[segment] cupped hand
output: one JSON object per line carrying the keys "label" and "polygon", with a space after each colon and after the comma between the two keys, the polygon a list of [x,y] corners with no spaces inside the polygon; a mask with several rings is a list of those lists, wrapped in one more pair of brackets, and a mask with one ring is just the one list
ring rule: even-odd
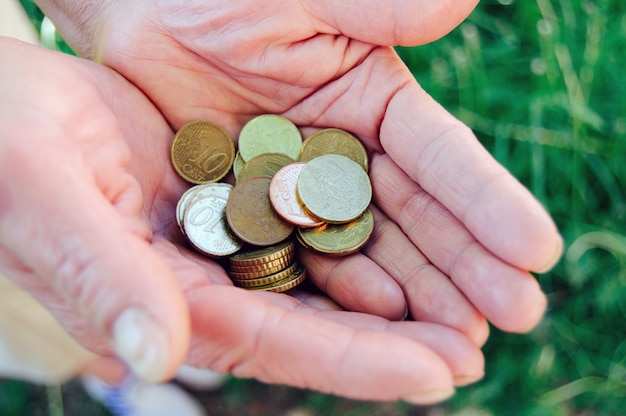
{"label": "cupped hand", "polygon": [[442,325],[423,322],[392,322],[376,315],[344,311],[327,299],[300,293],[294,297],[271,293],[257,294],[233,287],[221,266],[187,249],[173,221],[176,202],[187,186],[172,169],[168,155],[173,131],[151,101],[118,73],[92,62],[0,38],[3,59],[0,68],[0,123],[4,126],[0,138],[0,187],[0,270],[42,302],[80,343],[99,354],[120,356],[141,378],[156,381],[171,377],[182,362],[248,377],[369,400],[406,400],[417,403],[433,403],[452,395],[454,387],[480,379],[484,361],[479,349],[463,333]]}
{"label": "cupped hand", "polygon": [[75,37],[77,50],[115,69],[140,88],[155,103],[175,129],[191,119],[209,119],[222,125],[236,137],[243,123],[259,113],[278,113],[290,118],[307,134],[322,127],[339,127],[355,133],[366,145],[371,157],[371,174],[377,225],[373,241],[361,254],[348,259],[332,260],[306,253],[304,260],[314,282],[346,309],[376,314],[391,319],[399,319],[408,311],[412,318],[449,325],[467,334],[479,346],[488,336],[487,320],[505,331],[523,332],[533,328],[544,314],[546,300],[530,271],[541,272],[551,268],[560,257],[563,243],[553,222],[534,197],[486,152],[468,128],[448,114],[417,83],[390,46],[395,45],[417,45],[433,41],[450,31],[470,13],[477,1],[300,1],[214,1],[167,1],[106,3],[92,14],[90,37]]}

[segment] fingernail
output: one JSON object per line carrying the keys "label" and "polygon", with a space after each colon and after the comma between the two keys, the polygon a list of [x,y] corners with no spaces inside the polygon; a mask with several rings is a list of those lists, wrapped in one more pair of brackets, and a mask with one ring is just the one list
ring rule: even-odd
{"label": "fingernail", "polygon": [[564,243],[563,239],[559,235],[559,239],[554,252],[545,266],[538,269],[535,273],[545,273],[552,269],[559,261],[563,253],[564,247]]}
{"label": "fingernail", "polygon": [[119,315],[113,326],[113,342],[116,353],[130,368],[137,377],[149,382],[161,382],[165,377],[167,372],[169,359],[169,347],[168,336],[158,324],[143,310],[135,308],[131,308]]}
{"label": "fingernail", "polygon": [[426,405],[438,403],[450,398],[455,394],[455,389],[453,388],[449,390],[438,390],[427,392],[419,393],[414,395],[410,395],[403,398],[403,400],[412,404],[421,405]]}
{"label": "fingernail", "polygon": [[476,382],[483,378],[484,374],[479,374],[481,375],[473,376],[455,376],[454,379],[454,384],[457,386],[466,386],[468,385]]}

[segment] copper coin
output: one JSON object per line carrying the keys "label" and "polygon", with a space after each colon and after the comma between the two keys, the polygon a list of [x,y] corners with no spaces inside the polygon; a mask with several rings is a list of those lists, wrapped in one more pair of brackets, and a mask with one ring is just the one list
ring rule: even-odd
{"label": "copper coin", "polygon": [[291,234],[295,227],[281,218],[272,208],[269,198],[270,177],[252,177],[237,184],[230,195],[226,209],[226,217],[231,230],[242,240],[250,244],[258,246],[271,246],[287,239]]}
{"label": "copper coin", "polygon": [[293,163],[285,166],[275,173],[270,185],[270,200],[275,211],[282,217],[289,222],[297,226],[308,228],[318,227],[325,222],[309,215],[297,197],[297,184],[300,173],[305,166],[305,163],[300,163]]}
{"label": "copper coin", "polygon": [[233,140],[224,129],[214,123],[207,121],[198,120],[186,124],[178,130],[172,143],[171,150],[171,158],[174,168],[181,177],[191,183],[198,184],[219,181],[231,170],[235,156],[235,149]]}

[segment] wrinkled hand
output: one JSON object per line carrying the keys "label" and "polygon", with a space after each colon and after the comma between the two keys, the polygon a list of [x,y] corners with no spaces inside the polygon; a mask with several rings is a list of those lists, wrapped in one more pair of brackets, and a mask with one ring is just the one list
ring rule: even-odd
{"label": "wrinkled hand", "polygon": [[551,219],[529,193],[484,150],[467,128],[449,115],[421,89],[389,45],[416,45],[439,38],[458,24],[472,9],[476,1],[411,2],[389,1],[271,1],[259,7],[256,1],[216,1],[155,2],[149,5],[137,1],[106,8],[94,29],[94,39],[83,52],[114,68],[142,89],[156,104],[175,129],[193,119],[209,119],[225,126],[235,138],[243,123],[258,113],[284,114],[307,132],[314,128],[337,127],[351,131],[364,141],[370,153],[377,229],[373,241],[362,255],[338,261],[308,254],[304,260],[313,281],[343,307],[395,319],[401,318],[408,308],[413,318],[449,325],[465,333],[479,346],[488,337],[487,319],[503,330],[523,332],[537,324],[545,309],[545,298],[529,271],[542,271],[552,267],[562,252],[562,242]]}
{"label": "wrinkled hand", "polygon": [[257,294],[233,287],[221,266],[187,249],[179,235],[170,234],[177,199],[186,186],[169,165],[169,143],[174,133],[152,103],[121,76],[95,63],[0,38],[3,60],[0,66],[0,118],[3,128],[0,138],[0,174],[7,179],[0,182],[0,270],[38,298],[80,343],[103,355],[118,354],[142,377],[157,381],[172,375],[183,360],[241,376],[317,389],[351,397],[378,400],[404,399],[425,404],[451,395],[453,385],[474,381],[482,375],[483,361],[479,349],[458,331],[430,323],[394,322],[372,315],[342,311],[323,299],[314,297],[301,300],[281,294]]}
{"label": "wrinkled hand", "polygon": [[[221,268],[171,242],[167,233],[176,199],[185,187],[172,173],[166,162],[171,133],[162,122],[139,116],[142,106],[125,94],[112,94],[110,85],[90,78],[111,114],[102,129],[110,133],[112,119],[126,120],[117,130],[119,141],[128,143],[128,192],[118,208],[118,194],[91,180],[105,197],[97,199],[118,217],[118,227],[127,226],[123,239],[109,223],[99,222],[99,234],[88,228],[95,218],[70,218],[86,233],[42,270],[30,274],[58,276],[61,282],[75,281],[66,290],[87,315],[118,339],[135,323],[148,319],[156,334],[167,333],[167,342],[152,342],[169,347],[171,356],[161,373],[171,372],[184,353],[186,325],[180,325],[183,291],[194,327],[189,362],[264,380],[318,389],[352,397],[385,400],[399,398],[428,403],[449,394],[451,383],[462,384],[479,378],[483,362],[477,349],[487,337],[487,319],[506,331],[524,331],[534,327],[545,309],[545,298],[529,272],[549,268],[560,255],[561,243],[553,223],[532,196],[486,153],[469,131],[422,91],[389,45],[426,43],[446,33],[467,15],[476,1],[458,2],[301,2],[273,1],[259,6],[253,2],[188,1],[173,5],[169,2],[102,2],[86,16],[48,3],[48,13],[76,50],[117,70],[146,94],[175,129],[193,119],[210,119],[224,126],[235,138],[243,123],[258,113],[284,114],[308,133],[317,127],[341,127],[358,135],[370,151],[377,228],[372,242],[362,254],[339,260],[307,254],[304,261],[312,280],[342,307],[365,314],[334,311],[319,312],[288,296],[251,294],[228,286]],[[135,286],[109,300],[114,286],[131,273]],[[73,254],[92,234],[100,237],[83,257]],[[86,284],[95,277],[114,280],[109,291]],[[66,199],[57,202],[58,226],[68,219]],[[126,119],[140,120],[146,135],[127,134],[125,130],[138,128]],[[125,246],[126,238],[151,254],[144,257]],[[164,355],[158,350],[142,354],[147,364]],[[388,322],[402,317],[407,309],[418,322]],[[116,347],[129,360],[132,342]],[[431,323],[447,325],[467,335],[471,343],[455,331]],[[63,293],[64,285],[54,283],[52,291]],[[84,208],[94,203],[85,192]],[[134,205],[135,212],[125,213],[126,204]],[[133,313],[120,313],[134,303]],[[109,171],[103,178],[118,182]],[[100,154],[84,163],[100,162]],[[23,250],[36,239],[24,240]]]}

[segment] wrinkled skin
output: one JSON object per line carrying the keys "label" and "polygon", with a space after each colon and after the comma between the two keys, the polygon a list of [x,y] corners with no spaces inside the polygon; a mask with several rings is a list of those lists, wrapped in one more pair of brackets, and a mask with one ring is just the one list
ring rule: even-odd
{"label": "wrinkled skin", "polygon": [[[0,173],[14,179],[0,186],[0,257],[3,271],[41,300],[83,345],[109,355],[117,318],[130,307],[147,312],[151,322],[167,335],[166,364],[158,379],[172,374],[180,361],[265,381],[311,388],[354,398],[432,403],[450,395],[453,387],[477,380],[483,373],[483,359],[479,349],[488,336],[487,320],[505,331],[524,332],[535,326],[545,310],[545,298],[530,272],[551,268],[563,247],[553,222],[533,197],[483,149],[467,128],[448,114],[421,89],[389,45],[417,45],[443,36],[468,14],[476,2],[340,2],[269,2],[258,8],[253,1],[128,2],[96,8],[83,31],[50,1],[41,4],[79,53],[103,63],[125,77],[93,63],[4,42],[9,59],[1,68],[3,125],[9,125],[0,144]],[[339,259],[299,253],[313,284],[328,295],[329,300],[297,290],[294,294],[256,294],[232,287],[219,264],[187,250],[173,222],[176,201],[187,187],[169,165],[169,147],[174,130],[193,119],[213,119],[235,136],[247,120],[264,112],[284,115],[299,126],[305,136],[316,129],[333,126],[349,130],[361,139],[370,153],[376,227],[371,243],[359,254]],[[408,313],[413,320],[399,321]]]}

